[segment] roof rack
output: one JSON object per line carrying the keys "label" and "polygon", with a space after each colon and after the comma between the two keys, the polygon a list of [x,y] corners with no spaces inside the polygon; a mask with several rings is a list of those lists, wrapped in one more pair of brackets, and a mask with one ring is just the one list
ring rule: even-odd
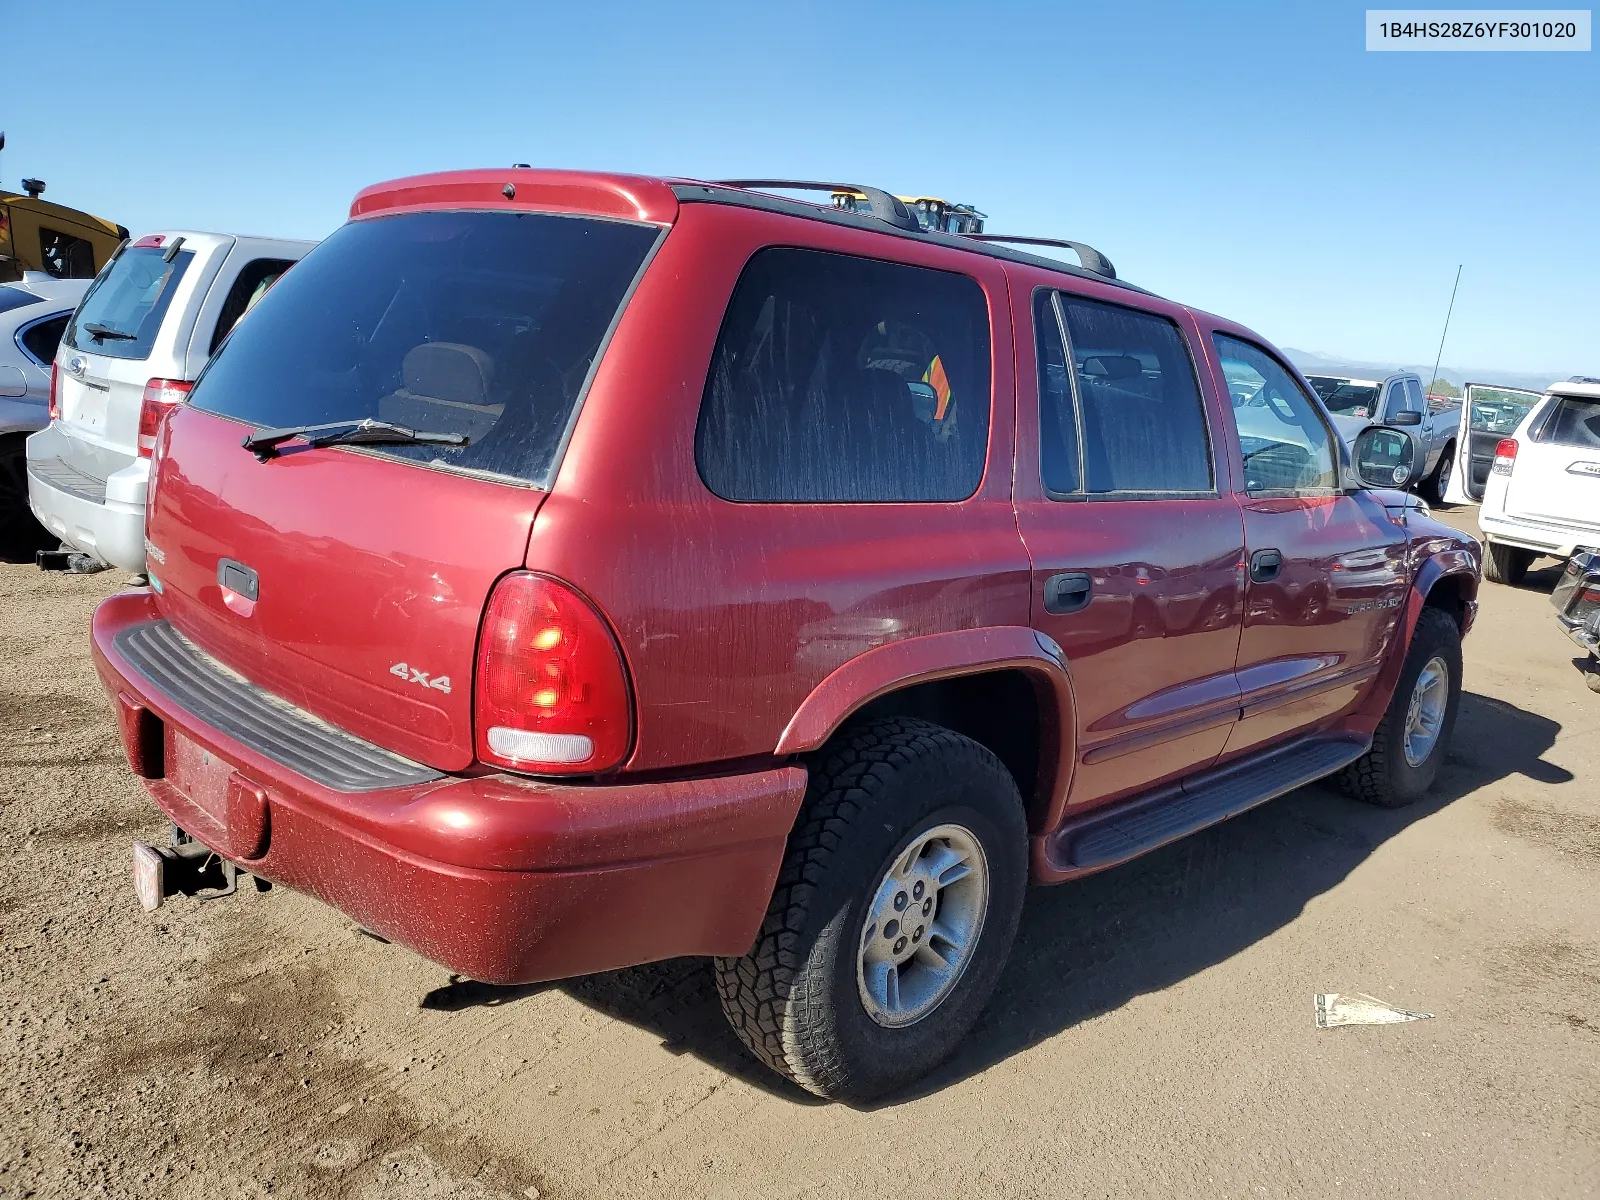
{"label": "roof rack", "polygon": [[1078,241],[1024,236],[1016,236],[975,233],[959,235],[970,240],[1011,244],[1049,246],[1072,249],[1078,256],[1083,269],[1109,279],[1117,279],[1115,267],[1108,258],[1092,247]]}
{"label": "roof rack", "polygon": [[884,190],[859,184],[772,179],[711,180],[717,186],[756,190],[783,189],[834,193],[843,192],[854,192],[867,198],[872,215],[897,228],[918,232],[921,228],[916,218],[900,200]]}

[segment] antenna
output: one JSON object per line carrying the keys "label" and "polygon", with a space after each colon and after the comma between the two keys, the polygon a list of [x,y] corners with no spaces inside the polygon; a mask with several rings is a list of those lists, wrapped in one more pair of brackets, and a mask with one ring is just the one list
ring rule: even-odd
{"label": "antenna", "polygon": [[1462,265],[1458,263],[1458,270],[1452,290],[1449,306],[1440,341],[1435,366],[1432,373],[1432,377],[1426,386],[1431,389],[1438,378],[1439,365],[1442,360],[1442,351],[1451,317],[1462,270]]}

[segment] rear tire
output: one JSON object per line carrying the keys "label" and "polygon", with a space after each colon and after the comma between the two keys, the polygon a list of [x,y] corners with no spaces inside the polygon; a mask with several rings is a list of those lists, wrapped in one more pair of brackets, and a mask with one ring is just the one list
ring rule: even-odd
{"label": "rear tire", "polygon": [[1587,686],[1592,692],[1600,693],[1600,657],[1592,656],[1589,662],[1585,680]]}
{"label": "rear tire", "polygon": [[1430,503],[1443,505],[1454,468],[1454,461],[1456,453],[1455,442],[1446,446],[1434,470],[1424,482],[1420,490]]}
{"label": "rear tire", "polygon": [[1488,581],[1519,587],[1536,556],[1533,551],[1489,541],[1487,545],[1483,566],[1483,575]]}
{"label": "rear tire", "polygon": [[1422,609],[1390,705],[1378,727],[1369,751],[1340,774],[1339,783],[1351,797],[1382,807],[1397,808],[1412,804],[1430,788],[1446,755],[1459,707],[1462,665],[1460,630],[1452,617],[1438,608]]}
{"label": "rear tire", "polygon": [[985,747],[942,726],[906,718],[884,718],[848,728],[818,757],[756,945],[743,957],[715,959],[717,988],[724,1012],[746,1048],[775,1071],[821,1097],[862,1103],[903,1087],[928,1073],[957,1047],[987,1004],[1014,939],[1027,882],[1027,828],[1017,787],[1001,761]]}

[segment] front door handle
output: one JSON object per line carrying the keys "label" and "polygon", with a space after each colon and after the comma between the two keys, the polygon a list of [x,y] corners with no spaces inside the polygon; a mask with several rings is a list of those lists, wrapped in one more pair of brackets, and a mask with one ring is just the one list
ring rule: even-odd
{"label": "front door handle", "polygon": [[1264,583],[1274,580],[1280,573],[1283,563],[1282,553],[1276,549],[1262,549],[1253,553],[1250,560],[1250,576],[1253,582]]}
{"label": "front door handle", "polygon": [[1048,577],[1045,586],[1044,604],[1046,612],[1055,615],[1063,615],[1079,611],[1088,605],[1092,597],[1092,579],[1087,573],[1062,573]]}

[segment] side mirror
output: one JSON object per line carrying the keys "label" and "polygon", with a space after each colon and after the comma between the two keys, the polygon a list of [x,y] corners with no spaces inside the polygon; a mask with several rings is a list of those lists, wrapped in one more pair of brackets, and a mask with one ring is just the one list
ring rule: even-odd
{"label": "side mirror", "polygon": [[1351,456],[1356,475],[1364,486],[1372,488],[1406,488],[1412,479],[1417,459],[1417,445],[1413,436],[1402,430],[1373,425],[1362,431],[1354,441]]}
{"label": "side mirror", "polygon": [[1397,427],[1413,427],[1422,425],[1422,414],[1416,411],[1409,410],[1396,413],[1389,419],[1388,424]]}

